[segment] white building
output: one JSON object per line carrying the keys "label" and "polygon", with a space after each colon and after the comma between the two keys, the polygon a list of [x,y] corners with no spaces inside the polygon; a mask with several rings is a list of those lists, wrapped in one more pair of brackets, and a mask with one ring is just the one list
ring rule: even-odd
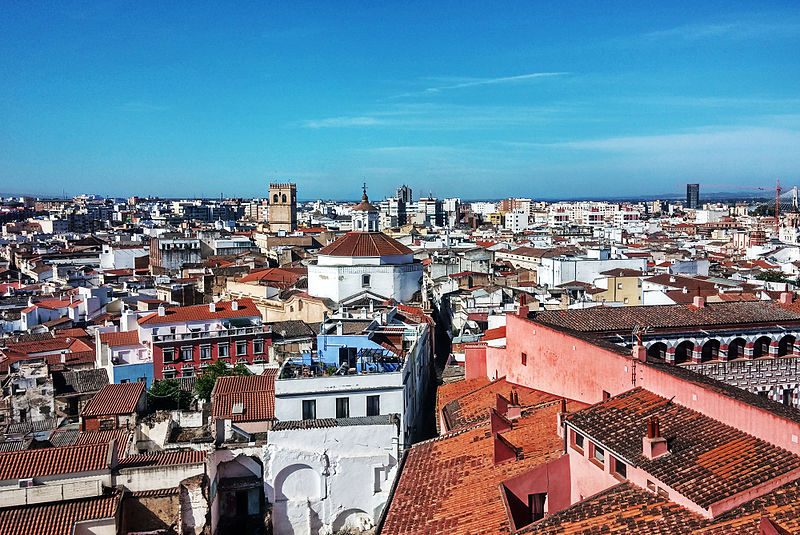
{"label": "white building", "polygon": [[421,263],[415,261],[409,248],[380,232],[351,232],[333,242],[319,251],[316,263],[308,266],[308,293],[315,297],[327,298],[339,302],[361,292],[367,292],[387,299],[392,298],[400,302],[409,302],[420,289],[423,270]]}
{"label": "white building", "polygon": [[278,422],[268,434],[267,444],[263,451],[263,474],[266,499],[272,504],[272,523],[275,533],[291,533],[298,535],[325,533],[361,532],[370,528],[376,524],[388,498],[397,470],[399,457],[398,442],[398,428],[393,414],[375,417],[349,418],[310,423],[301,421]]}

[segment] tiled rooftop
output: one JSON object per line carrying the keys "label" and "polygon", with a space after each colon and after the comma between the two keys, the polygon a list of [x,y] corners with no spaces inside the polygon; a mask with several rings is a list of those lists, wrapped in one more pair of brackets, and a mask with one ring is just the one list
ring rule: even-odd
{"label": "tiled rooftop", "polygon": [[396,240],[380,232],[350,232],[318,251],[319,255],[334,256],[365,257],[392,256],[407,255],[413,253],[410,249]]}
{"label": "tiled rooftop", "polygon": [[215,303],[215,311],[211,313],[209,305],[198,305],[170,308],[165,309],[165,316],[160,316],[155,312],[138,320],[139,324],[147,326],[162,324],[217,320],[236,318],[256,317],[260,318],[261,314],[250,298],[243,298],[236,301],[238,305],[237,311],[232,309],[232,301],[219,302]]}
{"label": "tiled rooftop", "polygon": [[[600,443],[613,453],[650,474],[703,508],[764,483],[774,478],[800,469],[800,457],[641,388],[635,389],[570,415],[567,419],[568,423]],[[669,453],[651,460],[642,454],[642,439],[645,435],[649,417],[659,417],[661,433],[668,441]]]}
{"label": "tiled rooftop", "polygon": [[109,444],[94,444],[96,445],[73,446],[35,450],[27,450],[4,453],[0,453],[0,481],[68,473],[101,470],[108,467]]}
{"label": "tiled rooftop", "polygon": [[86,417],[99,416],[122,414],[130,414],[135,412],[138,401],[144,390],[145,384],[141,382],[135,382],[136,383],[111,384],[104,386],[89,402],[84,408],[82,416]]}
{"label": "tiled rooftop", "polygon": [[626,481],[530,525],[516,532],[522,534],[553,535],[592,535],[596,534],[619,535],[627,534],[650,535],[665,535],[688,534],[703,522],[703,518],[672,502],[667,499],[646,491]]}
{"label": "tiled rooftop", "polygon": [[[381,533],[385,535],[413,534],[418,535],[458,535],[492,533],[508,533],[510,528],[499,485],[503,481],[523,473],[558,457],[562,454],[563,441],[556,433],[557,414],[560,410],[560,399],[550,395],[549,400],[525,411],[514,423],[515,428],[502,434],[515,446],[521,448],[521,458],[494,465],[494,440],[487,418],[474,426],[414,445],[409,451],[386,515]],[[568,401],[568,410],[575,410],[579,406]],[[488,413],[488,406],[483,409]]]}
{"label": "tiled rooftop", "polygon": [[91,520],[115,517],[119,506],[120,494],[107,496],[34,505],[0,509],[0,534],[5,535],[72,535],[75,531],[75,523]]}
{"label": "tiled rooftop", "polygon": [[[244,376],[230,376],[218,378],[214,387],[213,404],[213,419],[231,419],[235,422],[262,421],[274,419],[275,400],[275,378],[278,368],[267,368],[262,375]],[[243,412],[239,414],[233,414],[233,406],[240,402],[243,406]]]}
{"label": "tiled rooftop", "polygon": [[538,323],[585,332],[628,331],[643,324],[654,329],[684,329],[733,325],[741,325],[783,322],[800,322],[800,313],[789,310],[774,302],[767,301],[749,302],[706,303],[705,307],[699,309],[691,306],[675,305],[620,307],[598,307],[586,309],[554,310],[537,313],[533,319]]}
{"label": "tiled rooftop", "polygon": [[175,452],[133,455],[119,460],[117,467],[119,469],[156,466],[163,466],[183,464],[193,464],[205,462],[206,452],[194,450]]}
{"label": "tiled rooftop", "polygon": [[116,347],[134,345],[139,345],[139,341],[138,330],[134,330],[130,331],[118,332],[101,333],[100,338],[101,342],[106,344],[110,347]]}

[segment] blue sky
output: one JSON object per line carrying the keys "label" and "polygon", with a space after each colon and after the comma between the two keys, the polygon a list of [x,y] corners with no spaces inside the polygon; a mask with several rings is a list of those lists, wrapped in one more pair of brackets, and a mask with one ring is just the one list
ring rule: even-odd
{"label": "blue sky", "polygon": [[796,2],[297,2],[98,2],[4,2],[0,27],[0,192],[8,193],[209,196],[262,196],[269,180],[296,180],[300,198],[356,198],[365,179],[372,199],[384,197],[404,182],[420,193],[467,198],[498,198],[511,195],[544,198],[680,193],[687,181],[708,184],[707,190],[742,185],[798,184],[800,175],[800,5]]}

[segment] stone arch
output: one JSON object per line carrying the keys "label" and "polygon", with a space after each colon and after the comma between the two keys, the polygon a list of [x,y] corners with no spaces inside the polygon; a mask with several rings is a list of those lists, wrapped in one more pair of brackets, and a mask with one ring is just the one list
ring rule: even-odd
{"label": "stone arch", "polygon": [[283,468],[278,474],[275,480],[275,500],[283,500],[302,499],[315,500],[321,498],[320,487],[320,476],[312,467],[306,464],[296,463]]}
{"label": "stone arch", "polygon": [[736,338],[731,340],[728,346],[728,360],[732,360],[744,358],[745,354],[746,340],[742,338]]}
{"label": "stone arch", "polygon": [[694,342],[690,340],[686,340],[676,345],[675,356],[675,364],[689,363],[692,362],[693,356],[694,346]]}
{"label": "stone arch", "polygon": [[286,194],[282,194],[282,202],[285,203],[287,202],[287,199]]}
{"label": "stone arch", "polygon": [[667,348],[668,349],[666,344],[662,342],[656,342],[649,347],[647,351],[647,355],[648,359],[663,361],[666,359]]}
{"label": "stone arch", "polygon": [[279,197],[277,193],[273,195],[273,201],[274,203],[278,203],[279,201]]}
{"label": "stone arch", "polygon": [[370,529],[374,524],[373,520],[368,513],[360,509],[355,508],[342,511],[335,519],[332,526],[334,532],[341,532],[347,530],[361,532]]}
{"label": "stone arch", "polygon": [[778,357],[793,355],[795,353],[795,349],[796,337],[792,335],[786,335],[779,341],[778,348]]}
{"label": "stone arch", "polygon": [[753,350],[753,357],[757,358],[769,356],[769,347],[772,341],[770,337],[766,336],[761,336],[755,340]]}
{"label": "stone arch", "polygon": [[701,362],[705,362],[719,359],[720,348],[720,344],[719,340],[713,339],[709,339],[702,347],[701,358]]}

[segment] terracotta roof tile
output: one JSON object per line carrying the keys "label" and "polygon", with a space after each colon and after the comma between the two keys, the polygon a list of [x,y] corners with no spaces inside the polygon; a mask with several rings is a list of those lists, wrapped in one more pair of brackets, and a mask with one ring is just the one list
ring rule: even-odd
{"label": "terracotta roof tile", "polygon": [[337,256],[362,257],[395,256],[412,254],[412,252],[408,247],[380,232],[350,232],[318,251],[318,255]]}
{"label": "terracotta roof tile", "polygon": [[100,333],[100,338],[101,342],[106,344],[110,347],[116,347],[134,345],[139,345],[139,341],[138,330],[131,330],[133,331]]}
{"label": "terracotta roof tile", "polygon": [[76,472],[95,471],[109,468],[109,444],[95,444],[94,445],[72,446],[57,448],[18,451],[0,454],[0,481],[24,478],[38,477]]}
{"label": "terracotta roof tile", "polygon": [[[231,419],[235,422],[274,420],[275,398],[275,379],[277,372],[277,368],[268,368],[262,375],[244,376],[230,376],[218,378],[214,387],[213,404],[213,419]],[[233,405],[239,403],[243,404],[243,412],[239,414],[233,414]]]}
{"label": "terracotta roof tile", "polygon": [[[628,462],[650,474],[703,508],[762,484],[772,479],[800,469],[800,457],[641,388],[636,388],[625,393],[568,416],[567,422]],[[661,435],[668,440],[669,453],[653,459],[646,458],[642,451],[642,438],[646,434],[648,419],[657,416],[661,426]]]}
{"label": "terracotta roof tile", "polygon": [[206,455],[206,451],[189,450],[187,451],[172,452],[164,453],[162,452],[150,454],[133,455],[119,460],[118,467],[120,469],[154,466],[163,466],[183,464],[193,464],[205,462]]}
{"label": "terracotta roof tile", "polygon": [[237,311],[232,309],[232,301],[215,303],[215,311],[211,313],[209,305],[199,305],[171,308],[166,308],[164,317],[155,312],[139,320],[139,325],[153,325],[169,323],[178,323],[196,321],[205,321],[219,319],[254,317],[261,317],[261,314],[250,298],[243,298],[236,301],[238,305]]}
{"label": "terracotta roof tile", "polygon": [[70,535],[75,533],[75,523],[91,520],[115,517],[119,506],[120,494],[114,495],[34,505],[0,509],[0,531],[4,535]]}
{"label": "terracotta roof tile", "polygon": [[135,412],[138,402],[144,391],[145,383],[141,382],[133,382],[135,383],[114,384],[110,384],[103,387],[89,402],[84,408],[81,416],[88,417],[121,414],[130,414]]}

